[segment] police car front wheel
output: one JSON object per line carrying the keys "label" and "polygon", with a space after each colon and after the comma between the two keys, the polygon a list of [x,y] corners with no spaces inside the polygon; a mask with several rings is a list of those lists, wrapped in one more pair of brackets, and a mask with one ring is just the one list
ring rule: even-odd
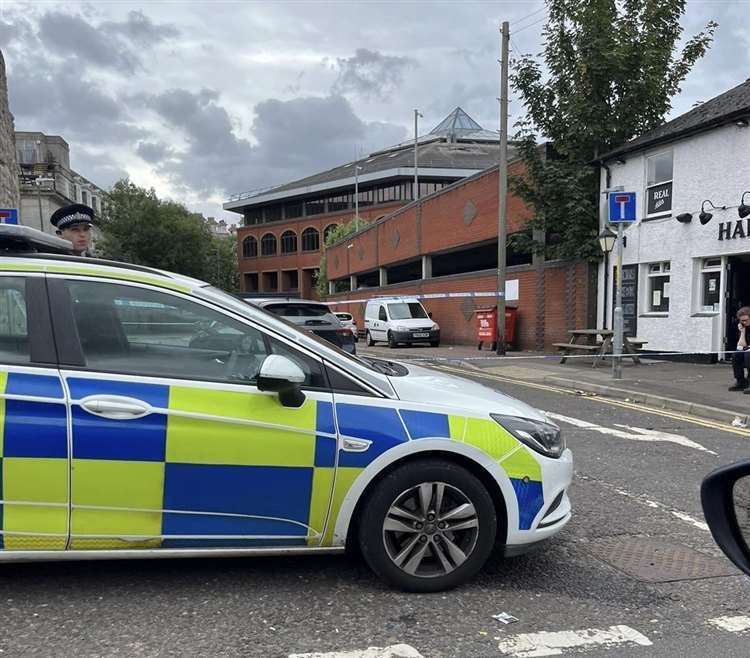
{"label": "police car front wheel", "polygon": [[423,592],[439,591],[460,585],[478,572],[489,556],[493,548],[497,525],[493,502],[484,485],[467,470],[451,462],[433,459],[409,463],[399,467],[380,481],[366,502],[361,519],[359,539],[362,553],[371,568],[389,584],[408,591]]}

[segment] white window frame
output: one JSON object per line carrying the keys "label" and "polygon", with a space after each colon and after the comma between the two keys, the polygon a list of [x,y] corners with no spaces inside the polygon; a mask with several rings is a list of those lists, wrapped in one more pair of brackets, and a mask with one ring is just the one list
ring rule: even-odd
{"label": "white window frame", "polygon": [[669,277],[666,283],[669,287],[668,289],[671,295],[671,261],[658,261],[644,264],[646,281],[645,292],[646,297],[645,301],[646,315],[661,316],[667,316],[670,310],[669,305],[670,295],[660,295],[667,300],[667,309],[653,309],[653,280],[657,278]]}
{"label": "white window frame", "polygon": [[[674,207],[674,199],[673,195],[674,187],[673,183],[674,175],[674,153],[673,149],[666,149],[664,150],[648,154],[644,158],[644,180],[645,184],[644,189],[644,217],[649,218],[659,217],[667,215],[671,215]],[[648,208],[649,190],[654,187],[666,184],[664,183],[672,183],[671,191],[672,197],[669,211],[660,211],[648,214]],[[672,160],[672,178],[665,180],[649,184],[648,174],[649,166],[649,159],[664,155],[669,154]]]}
{"label": "white window frame", "polygon": [[[708,315],[712,316],[719,315],[721,311],[723,295],[722,290],[724,286],[723,278],[724,264],[722,256],[716,256],[714,257],[704,257],[696,259],[694,295],[694,314],[704,316]],[[707,274],[718,274],[718,281],[716,293],[718,297],[717,302],[711,306],[707,306],[703,297],[704,289],[704,276]]]}

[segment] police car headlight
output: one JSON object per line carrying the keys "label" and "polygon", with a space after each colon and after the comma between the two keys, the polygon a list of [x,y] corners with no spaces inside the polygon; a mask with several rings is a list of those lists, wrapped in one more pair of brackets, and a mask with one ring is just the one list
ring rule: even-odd
{"label": "police car headlight", "polygon": [[566,447],[560,428],[550,423],[518,417],[495,414],[490,414],[495,421],[528,447],[547,457],[556,458],[560,457]]}

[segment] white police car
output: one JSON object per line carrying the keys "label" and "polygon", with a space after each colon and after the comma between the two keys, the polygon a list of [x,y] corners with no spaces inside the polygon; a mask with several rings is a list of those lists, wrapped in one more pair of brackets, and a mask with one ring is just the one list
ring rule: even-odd
{"label": "white police car", "polygon": [[567,494],[572,475],[572,459],[556,427],[529,405],[474,383],[411,365],[354,357],[281,319],[195,280],[147,268],[49,253],[18,253],[24,250],[59,248],[61,243],[31,231],[0,227],[0,449],[2,496],[0,507],[0,560],[330,552],[358,545],[371,568],[391,585],[412,591],[435,591],[461,584],[479,570],[497,542],[507,554],[516,554],[560,531],[572,515]]}

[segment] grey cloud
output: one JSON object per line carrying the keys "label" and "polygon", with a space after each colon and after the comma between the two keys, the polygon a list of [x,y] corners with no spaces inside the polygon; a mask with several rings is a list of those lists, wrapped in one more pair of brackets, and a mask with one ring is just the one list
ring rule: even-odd
{"label": "grey cloud", "polygon": [[385,123],[368,124],[359,119],[346,99],[340,96],[299,98],[287,101],[269,99],[256,105],[252,133],[257,143],[253,144],[235,134],[232,119],[215,93],[207,90],[195,93],[184,90],[173,90],[152,98],[151,107],[173,128],[178,128],[184,133],[188,149],[179,153],[173,153],[156,165],[158,171],[169,176],[173,184],[205,194],[242,191],[290,181],[352,159],[357,144],[368,144],[375,148],[402,141],[405,135],[404,128]]}
{"label": "grey cloud", "polygon": [[124,72],[133,73],[140,65],[138,57],[118,39],[113,39],[104,32],[93,26],[80,16],[59,12],[47,12],[39,19],[39,28],[40,36],[48,50],[59,55],[72,56],[104,68],[109,68]]}
{"label": "grey cloud", "polygon": [[339,72],[338,77],[332,88],[333,93],[338,94],[354,93],[366,98],[375,98],[386,99],[400,86],[403,80],[404,70],[417,64],[412,58],[387,55],[361,47],[355,51],[355,56],[348,58],[337,58],[335,65]]}
{"label": "grey cloud", "polygon": [[107,190],[111,188],[117,180],[127,177],[127,171],[121,167],[118,163],[106,154],[95,150],[91,150],[76,144],[71,150],[71,166],[74,170],[88,179],[101,188]]}
{"label": "grey cloud", "polygon": [[145,135],[143,130],[133,124],[122,104],[102,90],[99,85],[89,80],[80,78],[76,72],[66,67],[51,69],[45,66],[45,62],[41,57],[13,63],[8,80],[10,105],[19,129],[38,130],[53,134],[58,133],[69,139],[92,143],[103,143],[120,142]]}
{"label": "grey cloud", "polygon": [[100,27],[106,33],[112,35],[120,35],[125,37],[135,44],[142,47],[150,47],[156,44],[179,36],[180,32],[173,24],[156,24],[140,11],[131,11],[124,22],[104,22]]}
{"label": "grey cloud", "polygon": [[159,163],[172,155],[173,151],[168,145],[162,142],[139,142],[136,147],[136,153],[144,160],[152,164]]}

